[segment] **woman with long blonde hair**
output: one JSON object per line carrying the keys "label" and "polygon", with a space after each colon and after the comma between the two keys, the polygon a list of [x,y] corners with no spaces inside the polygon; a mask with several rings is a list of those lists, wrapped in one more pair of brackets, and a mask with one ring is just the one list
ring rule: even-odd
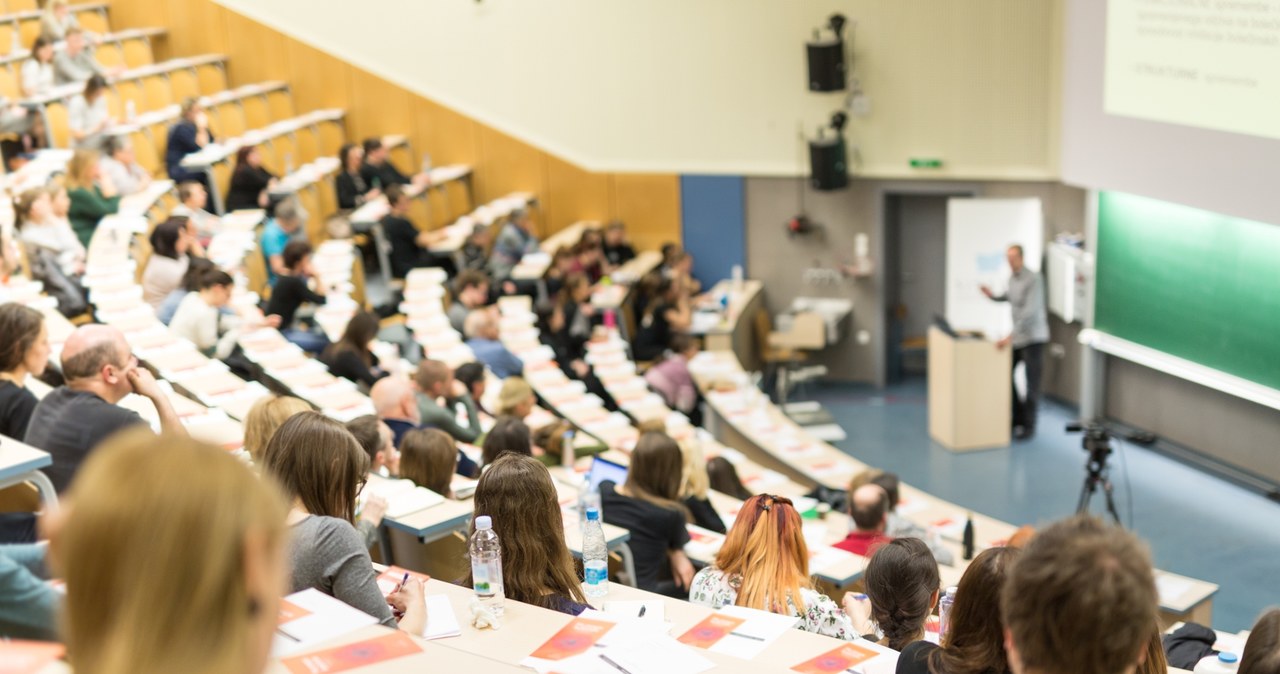
{"label": "woman with long blonde hair", "polygon": [[804,539],[801,519],[790,499],[766,494],[752,496],[744,502],[712,566],[706,567],[694,577],[689,596],[691,602],[717,609],[731,604],[800,618],[799,629],[851,641],[858,636],[846,614],[833,600],[813,589],[809,575],[807,546]]}
{"label": "woman with long blonde hair", "polygon": [[[564,539],[564,526],[557,493],[547,468],[531,456],[507,453],[497,458],[482,474],[476,487],[474,498],[474,516],[490,516],[502,549],[504,594],[507,598],[574,615],[588,608],[578,575]],[[473,518],[470,534],[475,532]],[[472,581],[469,575],[465,584],[470,585]]]}
{"label": "woman with long blonde hair", "polygon": [[100,153],[92,149],[77,149],[69,161],[67,167],[67,184],[70,201],[69,219],[72,227],[83,246],[88,247],[93,234],[102,218],[118,213],[121,198],[109,177],[100,170]]}
{"label": "woman with long blonde hair", "polygon": [[[286,590],[286,501],[275,485],[257,479],[248,468],[222,450],[182,436],[155,437],[148,431],[132,431],[115,437],[97,448],[80,470],[66,500],[66,507],[50,524],[53,568],[66,580],[67,594],[63,619],[69,656],[77,674],[136,674],[183,671],[192,674],[238,674],[264,671],[278,614],[279,600]],[[174,479],[180,475],[195,475],[200,479]]]}
{"label": "woman with long blonde hair", "polygon": [[266,447],[275,431],[289,418],[295,414],[313,409],[309,404],[299,398],[271,394],[258,400],[251,407],[244,420],[244,448],[249,454],[255,464],[260,463]]}

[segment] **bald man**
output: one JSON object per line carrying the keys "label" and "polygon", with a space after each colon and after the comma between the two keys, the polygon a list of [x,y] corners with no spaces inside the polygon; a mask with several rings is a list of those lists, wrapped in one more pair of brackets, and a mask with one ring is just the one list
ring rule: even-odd
{"label": "bald man", "polygon": [[869,556],[875,548],[891,539],[885,533],[889,508],[889,497],[884,488],[875,484],[865,484],[854,489],[850,496],[849,510],[856,528],[843,541],[836,543],[835,547],[863,556]]}
{"label": "bald man", "polygon": [[[377,415],[391,430],[394,436],[394,444],[398,449],[404,436],[408,431],[422,427],[416,395],[416,386],[407,380],[397,377],[386,377],[376,382],[369,393]],[[478,472],[478,465],[459,449],[457,473],[469,477],[475,476]]]}
{"label": "bald man", "polygon": [[71,483],[77,469],[94,447],[116,431],[145,422],[136,412],[119,407],[117,403],[132,392],[150,399],[156,408],[163,432],[186,435],[186,431],[165,394],[149,371],[140,367],[123,334],[116,328],[98,324],[81,326],[67,340],[61,354],[61,368],[66,383],[48,394],[34,410],[25,439],[26,443],[50,453],[54,462],[45,472],[59,493]]}

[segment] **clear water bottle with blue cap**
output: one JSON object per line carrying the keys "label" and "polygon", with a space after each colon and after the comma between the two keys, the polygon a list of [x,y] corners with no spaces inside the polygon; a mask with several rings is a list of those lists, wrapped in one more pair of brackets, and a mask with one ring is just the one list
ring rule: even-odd
{"label": "clear water bottle with blue cap", "polygon": [[587,508],[582,545],[582,554],[584,570],[584,591],[588,598],[604,597],[608,592],[608,552],[600,518],[600,511],[596,508]]}
{"label": "clear water bottle with blue cap", "polygon": [[501,550],[499,538],[493,530],[491,516],[477,516],[475,520],[475,531],[470,540],[469,550],[471,559],[473,586],[477,597],[482,605],[489,609],[496,617],[503,614],[504,596]]}
{"label": "clear water bottle with blue cap", "polygon": [[1193,670],[1194,674],[1233,674],[1238,671],[1239,663],[1237,654],[1230,652],[1220,652],[1220,653],[1203,658],[1198,662]]}

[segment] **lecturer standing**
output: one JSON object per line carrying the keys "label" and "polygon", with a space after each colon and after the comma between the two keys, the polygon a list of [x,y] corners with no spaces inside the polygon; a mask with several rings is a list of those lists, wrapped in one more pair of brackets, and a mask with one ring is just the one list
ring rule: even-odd
{"label": "lecturer standing", "polygon": [[1049,337],[1043,282],[1040,275],[1027,269],[1024,264],[1022,245],[1010,245],[1006,252],[1008,263],[1012,272],[1005,295],[995,295],[989,286],[981,286],[982,293],[994,301],[1009,302],[1012,310],[1013,332],[996,343],[998,348],[1013,347],[1013,368],[1021,361],[1025,365],[1026,395],[1024,400],[1019,400],[1015,385],[1012,397],[1012,421],[1015,440],[1026,440],[1034,435],[1037,417],[1037,405],[1040,392],[1044,346]]}

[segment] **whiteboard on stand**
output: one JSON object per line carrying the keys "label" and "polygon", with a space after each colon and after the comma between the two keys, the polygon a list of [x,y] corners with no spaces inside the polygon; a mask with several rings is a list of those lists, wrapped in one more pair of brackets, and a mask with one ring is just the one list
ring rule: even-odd
{"label": "whiteboard on stand", "polygon": [[1019,244],[1023,247],[1025,264],[1029,270],[1039,274],[1043,252],[1043,211],[1040,199],[999,199],[953,198],[948,200],[946,255],[946,317],[953,329],[961,331],[979,331],[994,339],[1008,335],[1012,327],[1011,311],[1007,303],[990,301],[981,293],[981,286],[988,285],[999,295],[1006,291],[1011,271],[1005,258],[1009,245]]}

